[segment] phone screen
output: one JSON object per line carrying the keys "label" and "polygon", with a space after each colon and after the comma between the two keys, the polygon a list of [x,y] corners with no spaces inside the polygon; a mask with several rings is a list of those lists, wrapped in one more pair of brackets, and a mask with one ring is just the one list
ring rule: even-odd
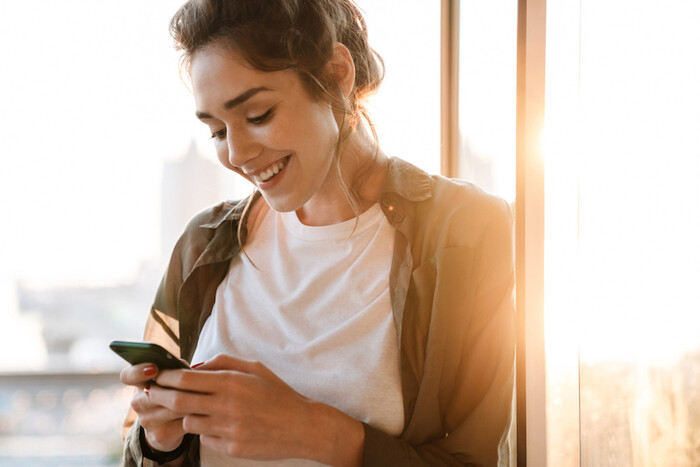
{"label": "phone screen", "polygon": [[134,365],[142,363],[153,363],[160,369],[185,369],[190,367],[186,363],[174,356],[162,347],[156,344],[145,342],[117,341],[110,342],[110,348],[128,362]]}

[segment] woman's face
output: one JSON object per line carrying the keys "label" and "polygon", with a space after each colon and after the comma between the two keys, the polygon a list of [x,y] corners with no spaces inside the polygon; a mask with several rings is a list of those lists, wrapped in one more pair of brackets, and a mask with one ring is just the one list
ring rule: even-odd
{"label": "woman's face", "polygon": [[335,171],[331,169],[335,147],[338,137],[338,127],[330,103],[312,100],[296,73],[290,70],[263,72],[254,69],[238,54],[213,45],[198,51],[192,61],[191,74],[197,117],[210,128],[219,160],[224,166],[241,174],[257,186],[270,206],[280,212],[300,210],[310,200],[334,195],[337,190]]}

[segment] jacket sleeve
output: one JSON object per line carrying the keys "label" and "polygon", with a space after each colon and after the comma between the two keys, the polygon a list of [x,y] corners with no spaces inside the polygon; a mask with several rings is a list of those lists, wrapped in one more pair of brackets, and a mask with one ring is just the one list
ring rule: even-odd
{"label": "jacket sleeve", "polygon": [[[139,440],[139,429],[140,427],[137,416],[133,409],[130,408],[124,423],[124,445],[122,461],[121,465],[125,467],[140,466],[147,467],[159,465],[155,462],[143,458]],[[165,329],[161,323],[153,317],[164,315],[153,307],[147,321],[146,329],[144,333],[144,340],[160,344],[167,349],[174,355],[179,355],[179,349],[176,343]],[[168,318],[160,318],[165,320]]]}
{"label": "jacket sleeve", "polygon": [[[509,466],[514,459],[514,451],[511,447],[514,386],[515,336],[513,293],[514,274],[512,218],[508,204],[499,200],[496,209],[492,209],[473,241],[438,251],[430,267],[434,276],[435,289],[430,298],[432,309],[416,404],[414,412],[413,431],[409,434],[410,424],[400,438],[395,438],[365,424],[365,447],[364,466],[438,466],[442,465]],[[426,423],[433,426],[427,430],[421,425]],[[414,274],[414,280],[421,279]]]}
{"label": "jacket sleeve", "polygon": [[[130,408],[124,423],[124,446],[122,462],[121,466],[145,466],[143,467],[157,466],[158,464],[147,459],[143,459],[139,439],[139,425],[136,412]],[[175,355],[179,355],[179,349],[176,343],[164,329],[160,323],[154,319],[154,316],[160,316],[163,314],[153,307],[149,316],[144,334],[144,341],[157,343],[165,348]]]}
{"label": "jacket sleeve", "polygon": [[[167,270],[161,282],[146,322],[144,333],[144,341],[156,343],[162,346],[174,355],[180,356],[179,339],[179,326],[176,318],[177,292],[182,280],[182,265],[181,256],[178,243],[173,253]],[[136,412],[130,408],[124,423],[124,446],[121,465],[125,467],[140,466],[146,467],[157,466],[156,462],[143,458],[139,440],[139,425]],[[193,450],[192,444],[189,450]]]}

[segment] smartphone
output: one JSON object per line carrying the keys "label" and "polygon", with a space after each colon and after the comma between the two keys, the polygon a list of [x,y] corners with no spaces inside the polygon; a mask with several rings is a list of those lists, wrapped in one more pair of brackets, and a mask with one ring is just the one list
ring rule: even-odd
{"label": "smartphone", "polygon": [[110,348],[116,353],[128,362],[134,365],[142,363],[153,363],[160,369],[186,369],[190,367],[187,364],[173,355],[165,349],[159,345],[147,342],[115,341],[110,342]]}

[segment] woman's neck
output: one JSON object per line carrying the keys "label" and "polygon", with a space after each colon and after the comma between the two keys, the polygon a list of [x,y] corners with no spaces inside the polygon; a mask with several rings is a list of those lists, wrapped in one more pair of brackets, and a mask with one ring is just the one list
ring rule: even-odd
{"label": "woman's neck", "polygon": [[[329,181],[330,186],[325,188],[330,195],[315,198],[306,203],[301,209],[297,210],[297,214],[301,222],[308,225],[330,225],[348,220],[367,210],[378,201],[388,166],[388,158],[379,148],[367,129],[359,123],[356,128],[343,143],[339,156],[340,170],[342,174],[345,188],[338,177],[331,177]],[[330,170],[337,173],[337,162],[334,160]],[[355,206],[349,201],[348,196],[354,200]]]}

